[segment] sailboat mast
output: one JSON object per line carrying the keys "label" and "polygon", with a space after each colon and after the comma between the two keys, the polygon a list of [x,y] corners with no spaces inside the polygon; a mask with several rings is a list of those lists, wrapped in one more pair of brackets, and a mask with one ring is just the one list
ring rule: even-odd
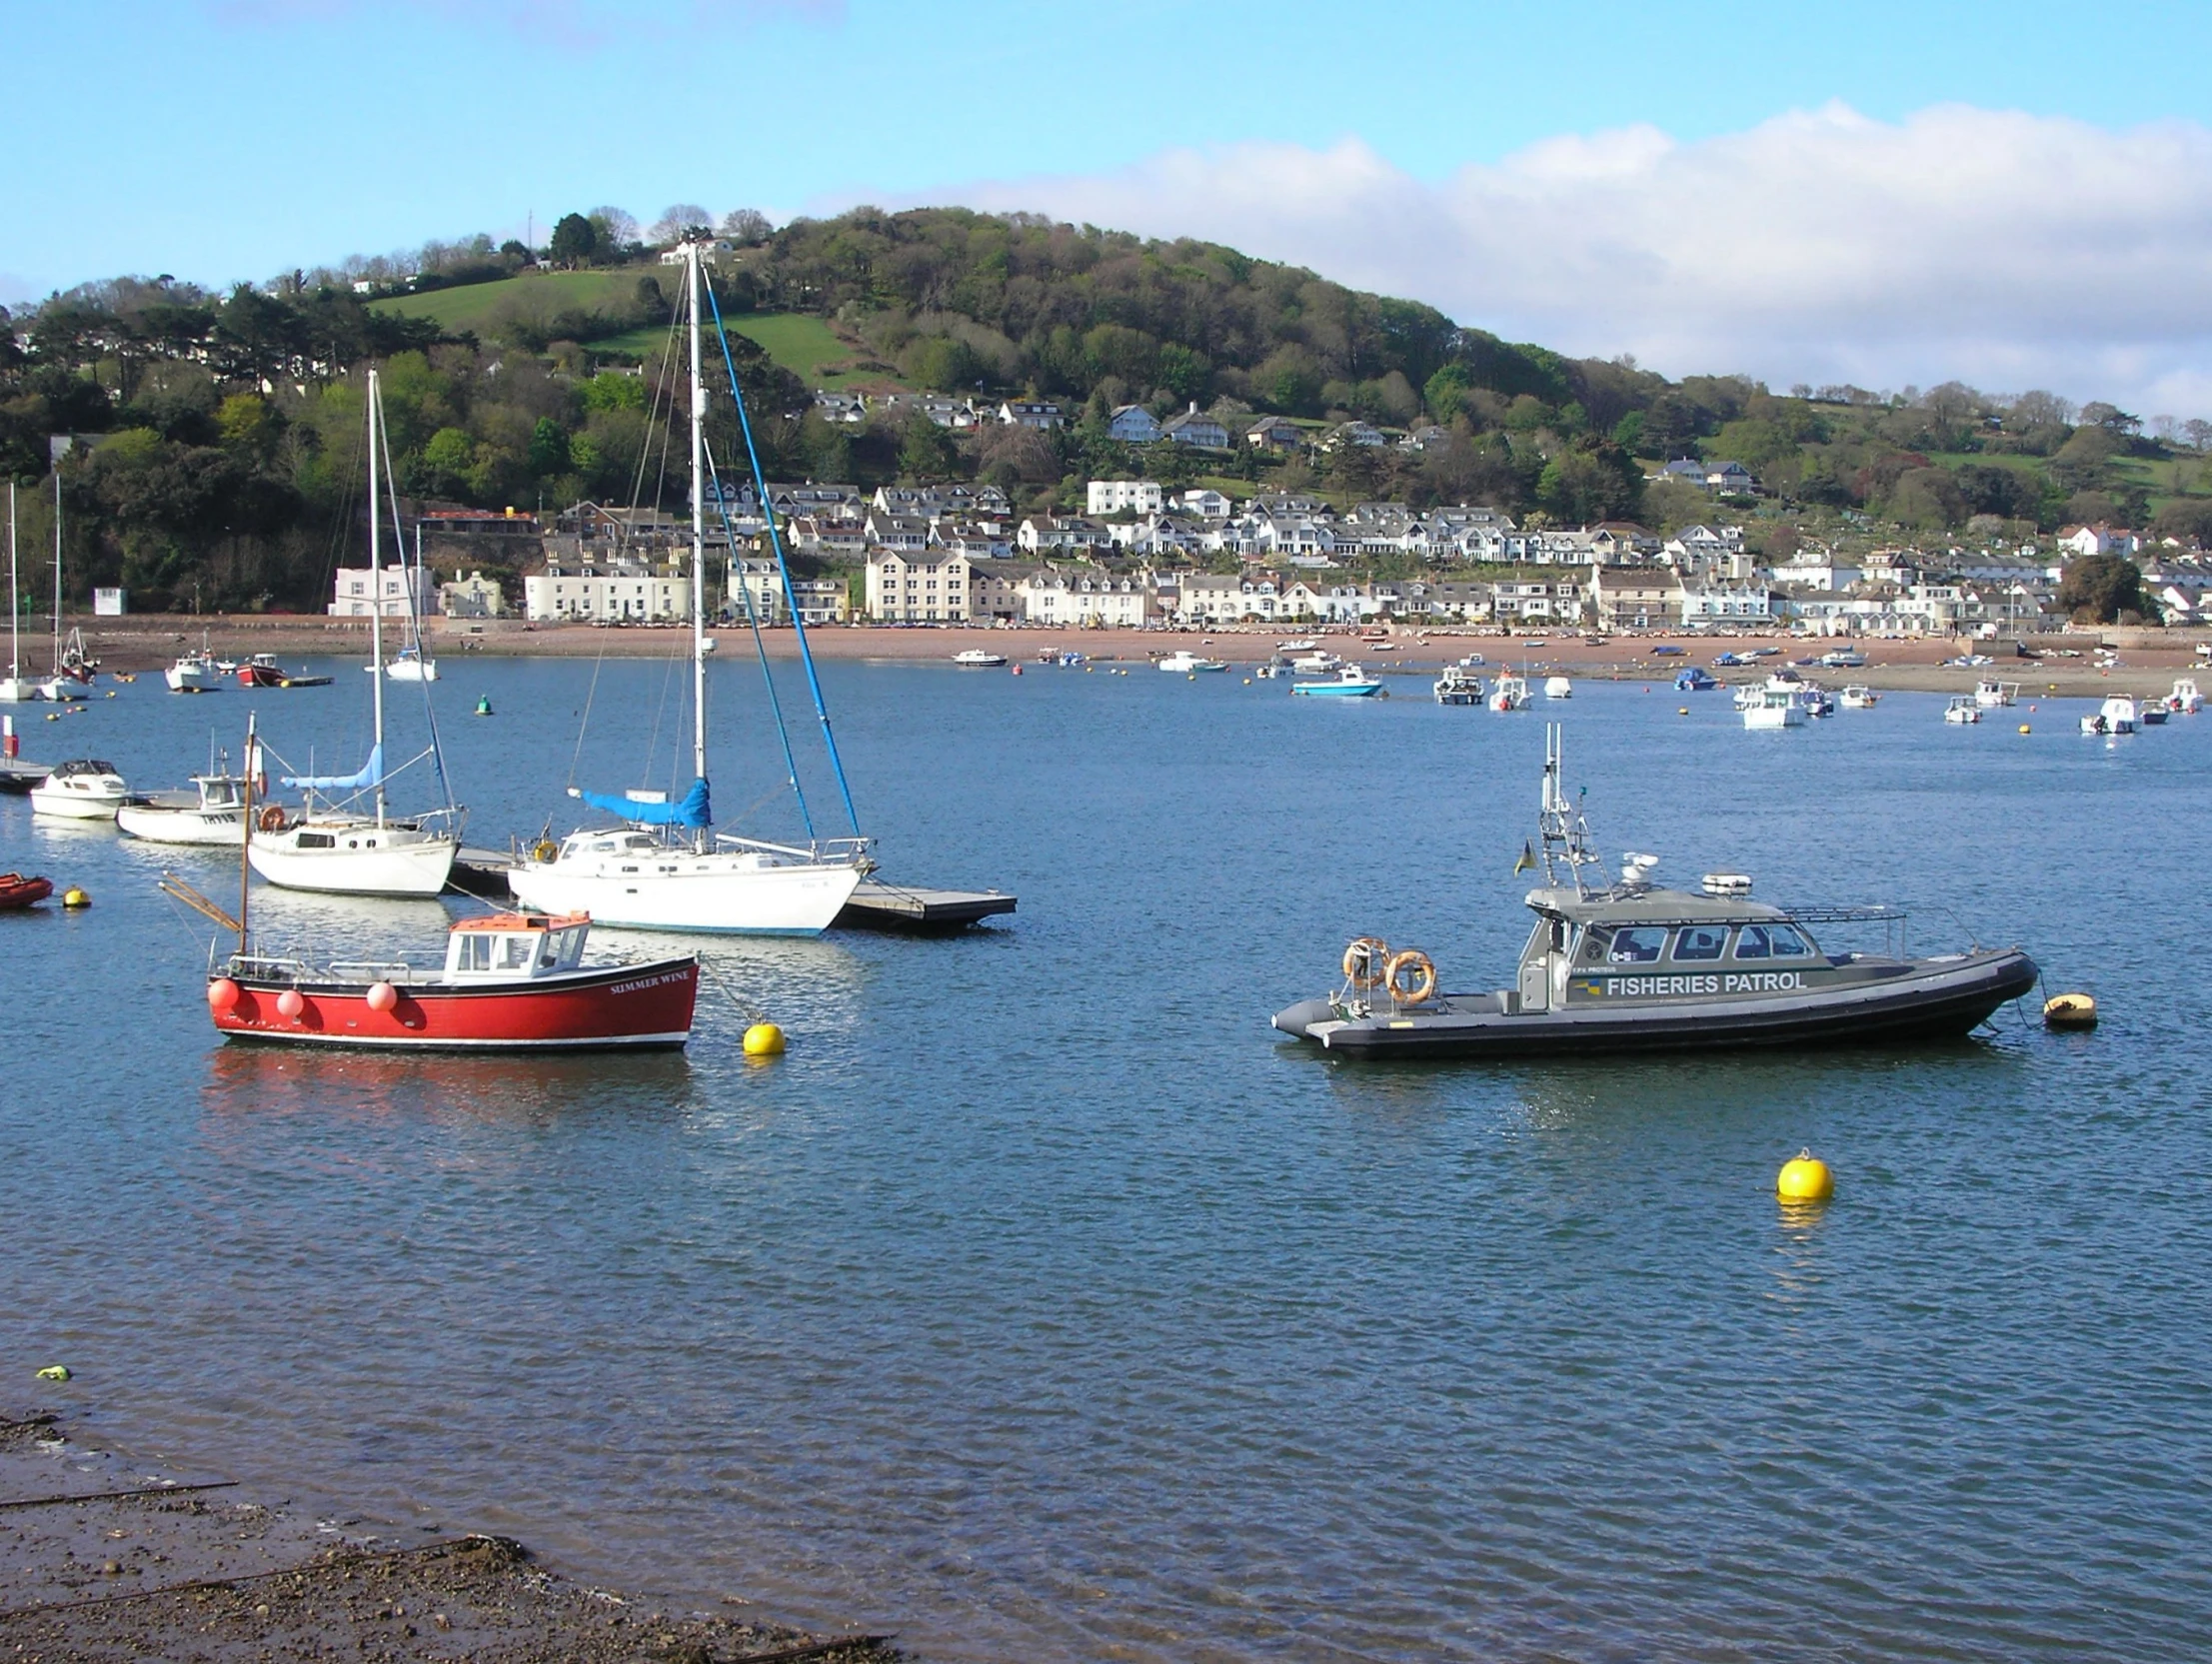
{"label": "sailboat mast", "polygon": [[52,625],[53,645],[53,673],[58,677],[62,670],[60,619],[62,602],[63,506],[60,462],[57,457],[54,463],[55,493],[55,540],[54,591]]}
{"label": "sailboat mast", "polygon": [[368,483],[370,590],[372,601],[372,654],[369,668],[373,677],[374,731],[372,765],[377,772],[374,785],[375,821],[380,830],[385,823],[386,803],[381,755],[385,737],[384,672],[381,625],[383,605],[380,572],[380,517],[382,508],[379,466],[380,385],[378,372],[372,368],[367,372],[368,402]]}
{"label": "sailboat mast", "polygon": [[11,479],[9,487],[9,532],[11,613],[10,618],[11,680],[20,676],[19,625],[20,619],[18,596],[16,491],[15,482]]}
{"label": "sailboat mast", "polygon": [[[690,332],[693,559],[692,564],[692,595],[695,738],[694,745],[695,779],[706,780],[706,695],[704,657],[704,559],[705,391],[702,373],[701,246],[696,240],[687,244]],[[711,833],[703,827],[697,833],[697,846],[704,848]]]}

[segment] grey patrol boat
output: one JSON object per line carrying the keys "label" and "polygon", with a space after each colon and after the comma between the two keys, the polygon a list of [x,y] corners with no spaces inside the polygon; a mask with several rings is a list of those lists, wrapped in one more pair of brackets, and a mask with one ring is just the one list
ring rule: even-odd
{"label": "grey patrol boat", "polygon": [[[1921,958],[1902,954],[1904,913],[1890,907],[1783,907],[1750,899],[1751,879],[1739,874],[1709,874],[1698,892],[1661,887],[1651,880],[1657,857],[1631,853],[1613,883],[1584,875],[1597,864],[1586,825],[1561,790],[1559,731],[1548,731],[1540,820],[1545,883],[1524,897],[1536,918],[1511,989],[1439,994],[1433,965],[1419,949],[1394,952],[1373,937],[1354,940],[1343,957],[1344,982],[1332,995],[1300,1001],[1274,1014],[1272,1026],[1335,1052],[1364,1057],[1436,1057],[1846,1044],[1964,1036],[2003,1003],[2030,992],[2039,978],[2036,964],[2018,948],[1968,950]],[[1809,925],[1881,923],[1897,953],[1823,952]]]}

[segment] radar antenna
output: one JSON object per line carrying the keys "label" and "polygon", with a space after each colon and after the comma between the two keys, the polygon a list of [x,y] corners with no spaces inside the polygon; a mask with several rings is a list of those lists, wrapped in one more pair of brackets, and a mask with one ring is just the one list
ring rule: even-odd
{"label": "radar antenna", "polygon": [[1561,881],[1556,867],[1563,861],[1579,898],[1590,893],[1581,876],[1581,868],[1600,859],[1591,849],[1588,828],[1579,807],[1568,802],[1563,789],[1563,728],[1555,723],[1546,725],[1545,740],[1546,747],[1539,828],[1542,846],[1541,860],[1547,884],[1557,886]]}

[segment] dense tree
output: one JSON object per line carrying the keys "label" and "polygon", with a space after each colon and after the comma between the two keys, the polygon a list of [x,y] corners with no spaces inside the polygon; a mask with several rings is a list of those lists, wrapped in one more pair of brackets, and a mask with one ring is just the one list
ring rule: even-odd
{"label": "dense tree", "polygon": [[2141,590],[2141,572],[2134,562],[2115,555],[2084,556],[2068,564],[2062,573],[2058,596],[2059,606],[2078,622],[2114,623],[2123,612],[2143,613],[2146,609]]}
{"label": "dense tree", "polygon": [[560,217],[553,230],[549,250],[552,259],[564,265],[575,266],[588,261],[598,250],[600,243],[600,229],[593,221],[582,214],[572,213]]}

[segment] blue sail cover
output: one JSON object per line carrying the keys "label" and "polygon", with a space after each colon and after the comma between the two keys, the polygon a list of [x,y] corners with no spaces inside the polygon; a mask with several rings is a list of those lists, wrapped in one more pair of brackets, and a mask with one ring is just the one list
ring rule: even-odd
{"label": "blue sail cover", "polygon": [[373,789],[383,783],[383,749],[381,745],[373,748],[367,763],[357,774],[346,777],[281,777],[284,786],[329,794]]}
{"label": "blue sail cover", "polygon": [[708,782],[696,778],[688,793],[678,803],[642,802],[625,796],[579,791],[575,794],[583,801],[636,825],[705,828],[712,824]]}

